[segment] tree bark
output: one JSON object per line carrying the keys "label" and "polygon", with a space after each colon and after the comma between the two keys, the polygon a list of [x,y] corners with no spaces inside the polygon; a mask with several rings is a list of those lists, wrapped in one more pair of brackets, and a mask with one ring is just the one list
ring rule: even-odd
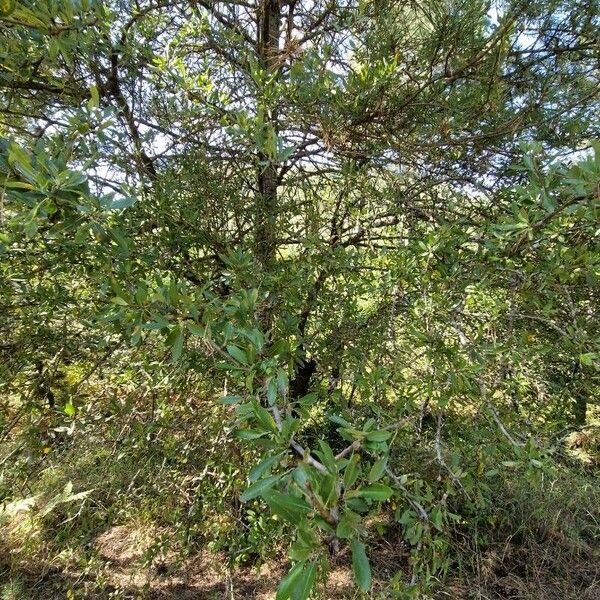
{"label": "tree bark", "polygon": [[[267,272],[275,260],[276,240],[275,230],[277,210],[277,170],[276,161],[261,150],[258,154],[259,162],[257,172],[257,194],[255,202],[255,249],[258,262]],[[279,0],[263,0],[260,9],[258,20],[258,37],[257,42],[259,58],[262,67],[271,75],[276,69],[279,51],[279,47],[281,12]],[[269,105],[259,97],[259,111],[263,111],[265,124],[272,127],[277,134],[277,107]]]}
{"label": "tree bark", "polygon": [[585,426],[587,418],[587,400],[585,396],[582,392],[578,392],[576,396],[574,410],[574,419],[575,425],[580,427]]}

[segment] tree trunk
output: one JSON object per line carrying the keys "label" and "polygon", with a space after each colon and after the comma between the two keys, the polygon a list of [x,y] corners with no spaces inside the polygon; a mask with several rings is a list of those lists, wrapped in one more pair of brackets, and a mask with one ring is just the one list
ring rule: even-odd
{"label": "tree trunk", "polygon": [[582,392],[578,392],[576,396],[574,410],[574,417],[575,425],[581,427],[586,424],[587,414],[587,401],[586,397]]}
{"label": "tree trunk", "polygon": [[[276,242],[275,229],[277,209],[277,171],[276,162],[261,150],[258,155],[259,163],[257,173],[257,185],[258,191],[255,202],[255,247],[257,259],[264,270],[269,270],[275,259]],[[257,44],[260,63],[267,72],[273,72],[277,67],[279,48],[280,27],[281,13],[279,0],[263,0],[260,10],[258,25],[258,37]],[[268,105],[259,97],[259,109],[263,112],[265,125],[271,126],[277,134],[277,107]]]}

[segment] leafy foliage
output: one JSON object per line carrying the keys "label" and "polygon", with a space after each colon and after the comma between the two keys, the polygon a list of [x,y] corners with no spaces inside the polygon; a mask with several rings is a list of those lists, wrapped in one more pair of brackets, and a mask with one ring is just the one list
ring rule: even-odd
{"label": "leafy foliage", "polygon": [[[0,4],[0,97],[4,106],[0,128],[0,299],[2,343],[0,441],[21,435],[26,442],[11,449],[15,461],[42,458],[63,439],[109,415],[127,423],[134,409],[116,395],[99,407],[95,398],[115,377],[134,382],[153,397],[150,439],[155,439],[155,396],[167,397],[162,416],[184,410],[186,394],[200,390],[212,408],[202,410],[209,430],[228,424],[222,440],[236,457],[215,465],[228,482],[223,491],[242,504],[245,543],[223,542],[238,557],[267,543],[272,526],[287,544],[292,565],[276,593],[280,600],[310,598],[338,553],[349,548],[356,585],[364,592],[371,590],[372,519],[390,513],[411,552],[411,576],[400,586],[401,573],[389,583],[399,593],[422,594],[449,566],[448,531],[492,504],[491,482],[508,469],[535,486],[560,458],[562,435],[589,422],[599,395],[600,151],[598,144],[598,6],[585,0],[483,3],[478,1],[408,3],[343,0],[335,2],[204,2],[29,0]],[[276,527],[258,518],[262,506],[275,516]],[[248,486],[239,490],[241,467]],[[221,502],[207,490],[207,503]]]}

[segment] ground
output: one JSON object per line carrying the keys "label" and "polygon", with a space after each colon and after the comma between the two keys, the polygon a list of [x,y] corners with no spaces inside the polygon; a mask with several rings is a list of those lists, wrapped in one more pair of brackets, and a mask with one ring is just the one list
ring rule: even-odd
{"label": "ground", "polygon": [[[134,524],[111,527],[95,538],[91,552],[96,558],[94,569],[82,572],[74,568],[60,570],[50,564],[30,564],[22,571],[20,580],[14,578],[2,587],[2,600],[57,600],[65,598],[65,590],[71,588],[78,591],[68,598],[142,600],[274,600],[278,580],[285,574],[286,563],[284,555],[259,567],[247,566],[230,571],[226,567],[225,557],[202,551],[182,561],[169,554],[156,556],[149,565],[144,561],[145,553],[152,543],[155,534]],[[578,549],[567,547],[566,540],[556,539],[534,548],[525,548],[509,540],[501,547],[490,549],[481,555],[473,581],[450,574],[448,581],[431,596],[436,599],[463,599],[500,600],[504,599],[551,600],[598,600],[600,596],[600,562],[589,562],[587,552],[590,548],[581,548],[581,560],[577,559]],[[321,588],[321,599],[349,599],[361,597],[354,590],[348,556],[343,553],[335,560],[327,581]],[[405,547],[389,545],[378,549],[374,565],[376,574],[373,598],[391,597],[383,594],[383,583],[397,568],[407,565],[407,553]],[[564,567],[568,564],[570,576],[564,576]]]}

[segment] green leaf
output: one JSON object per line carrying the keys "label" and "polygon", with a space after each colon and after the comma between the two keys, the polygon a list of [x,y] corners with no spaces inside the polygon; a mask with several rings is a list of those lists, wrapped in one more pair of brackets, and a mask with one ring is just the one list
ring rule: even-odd
{"label": "green leaf", "polygon": [[41,173],[36,172],[31,163],[30,155],[18,145],[14,143],[11,143],[8,150],[8,162],[20,172],[30,183],[37,184],[40,177]]}
{"label": "green leaf", "polygon": [[281,149],[277,157],[279,161],[284,162],[290,158],[294,153],[295,151],[295,147],[293,146],[288,146]]}
{"label": "green leaf", "polygon": [[278,389],[281,395],[285,396],[287,392],[288,382],[289,384],[288,376],[285,370],[281,369],[278,369],[277,374],[277,383]]}
{"label": "green leaf", "polygon": [[244,364],[248,364],[248,359],[246,354],[243,350],[236,346],[232,345],[227,345],[227,352],[238,362]]}
{"label": "green leaf", "polygon": [[244,332],[245,337],[250,340],[255,348],[260,352],[264,345],[264,336],[258,329],[254,328]]}
{"label": "green leaf", "polygon": [[345,468],[344,475],[344,486],[346,490],[352,487],[356,481],[359,475],[360,471],[360,455],[356,454],[353,454]]}
{"label": "green leaf", "polygon": [[513,231],[522,229],[528,226],[524,223],[504,223],[502,224],[498,224],[493,227],[498,231]]}
{"label": "green leaf", "polygon": [[252,403],[253,407],[253,411],[259,424],[265,429],[275,433],[278,431],[276,424],[271,414],[263,407],[257,402],[255,401]]}
{"label": "green leaf", "polygon": [[285,454],[286,453],[282,452],[272,456],[265,458],[252,468],[249,474],[249,481],[253,482],[257,480],[265,474],[272,466],[276,464],[282,459]]}
{"label": "green leaf", "polygon": [[334,454],[329,445],[323,440],[318,441],[321,450],[316,452],[329,472],[335,475],[337,472],[337,466]]}
{"label": "green leaf", "polygon": [[242,400],[243,399],[239,396],[233,395],[229,395],[219,399],[218,403],[222,405],[226,405],[239,404]]}
{"label": "green leaf", "polygon": [[175,362],[179,359],[182,353],[184,337],[183,339],[183,332],[181,326],[177,324],[171,331],[167,337],[166,341],[166,345],[171,348],[172,358]]}
{"label": "green leaf", "polygon": [[277,396],[277,383],[276,379],[271,377],[267,382],[267,400],[270,406],[275,404]]}
{"label": "green leaf", "polygon": [[282,475],[278,474],[257,481],[251,485],[244,491],[240,497],[241,502],[246,502],[259,496],[272,487],[281,479]]}
{"label": "green leaf", "polygon": [[194,335],[199,336],[203,336],[205,332],[205,329],[196,323],[194,322],[187,322],[187,327],[191,334]]}
{"label": "green leaf", "polygon": [[369,504],[361,498],[351,497],[346,499],[345,503],[347,507],[359,513],[364,513],[368,512],[369,508]]}
{"label": "green leaf", "polygon": [[579,359],[581,363],[582,364],[586,366],[593,366],[594,362],[598,357],[598,353],[585,353],[579,355]]}
{"label": "green leaf", "polygon": [[163,329],[169,327],[169,322],[165,318],[160,315],[153,315],[154,321],[150,322],[144,323],[142,327],[146,330],[156,330]]}
{"label": "green leaf", "polygon": [[350,510],[346,510],[338,523],[336,533],[337,537],[344,539],[352,537],[360,525],[361,519],[360,515],[357,514]]}
{"label": "green leaf", "polygon": [[137,286],[136,292],[134,294],[136,302],[139,304],[143,304],[146,300],[148,296],[148,287],[144,281],[140,281]]}
{"label": "green leaf", "polygon": [[287,575],[283,578],[278,587],[276,596],[276,600],[288,600],[291,596],[292,589],[303,570],[305,566],[305,562],[299,562],[294,565]]}
{"label": "green leaf", "polygon": [[378,431],[369,432],[366,436],[368,441],[377,442],[382,442],[388,440],[392,435],[390,431],[380,430]]}
{"label": "green leaf", "polygon": [[136,202],[136,198],[131,196],[127,197],[123,197],[116,199],[112,200],[109,207],[112,210],[116,210],[123,209],[127,208],[131,206]]}
{"label": "green leaf", "polygon": [[291,600],[308,600],[316,579],[316,562],[310,562],[302,571],[299,576],[295,581],[291,591]]}
{"label": "green leaf", "polygon": [[361,542],[357,540],[352,540],[351,546],[352,550],[352,566],[355,579],[361,590],[368,591],[371,586],[371,570],[368,558],[365,549],[365,545]]}
{"label": "green leaf", "polygon": [[87,106],[90,110],[98,107],[100,99],[98,90],[96,86],[92,85],[90,88],[90,98],[87,103]]}
{"label": "green leaf", "polygon": [[310,505],[301,498],[282,493],[275,490],[271,490],[263,493],[263,497],[273,512],[294,525],[299,525],[303,518],[311,509]]}
{"label": "green leaf", "polygon": [[393,490],[387,485],[374,483],[370,485],[361,487],[356,490],[352,491],[347,494],[347,497],[356,497],[370,499],[378,501],[384,501],[390,498],[393,494]]}
{"label": "green leaf", "polygon": [[250,429],[240,429],[235,432],[234,436],[238,439],[247,440],[253,440],[261,438],[269,434],[268,432],[262,431],[258,431]]}
{"label": "green leaf", "polygon": [[315,391],[305,395],[297,400],[298,404],[302,405],[305,409],[311,406],[316,403],[318,399],[318,395]]}
{"label": "green leaf", "polygon": [[376,482],[384,475],[388,460],[386,455],[375,462],[371,468],[367,478],[369,482]]}
{"label": "green leaf", "polygon": [[5,182],[5,187],[9,189],[23,189],[30,190],[34,189],[34,186],[29,183],[22,182],[18,181],[10,181],[6,183]]}
{"label": "green leaf", "polygon": [[332,506],[338,498],[338,480],[337,475],[329,474],[319,475],[318,488],[318,494],[324,502],[326,506]]}
{"label": "green leaf", "polygon": [[443,531],[443,516],[442,512],[439,507],[435,507],[430,513],[431,521],[438,531]]}
{"label": "green leaf", "polygon": [[366,433],[363,431],[352,428],[341,427],[337,430],[344,439],[361,441],[365,439]]}
{"label": "green leaf", "polygon": [[338,415],[331,415],[328,417],[330,421],[334,423],[343,426],[341,427],[351,428],[351,424],[340,416]]}

